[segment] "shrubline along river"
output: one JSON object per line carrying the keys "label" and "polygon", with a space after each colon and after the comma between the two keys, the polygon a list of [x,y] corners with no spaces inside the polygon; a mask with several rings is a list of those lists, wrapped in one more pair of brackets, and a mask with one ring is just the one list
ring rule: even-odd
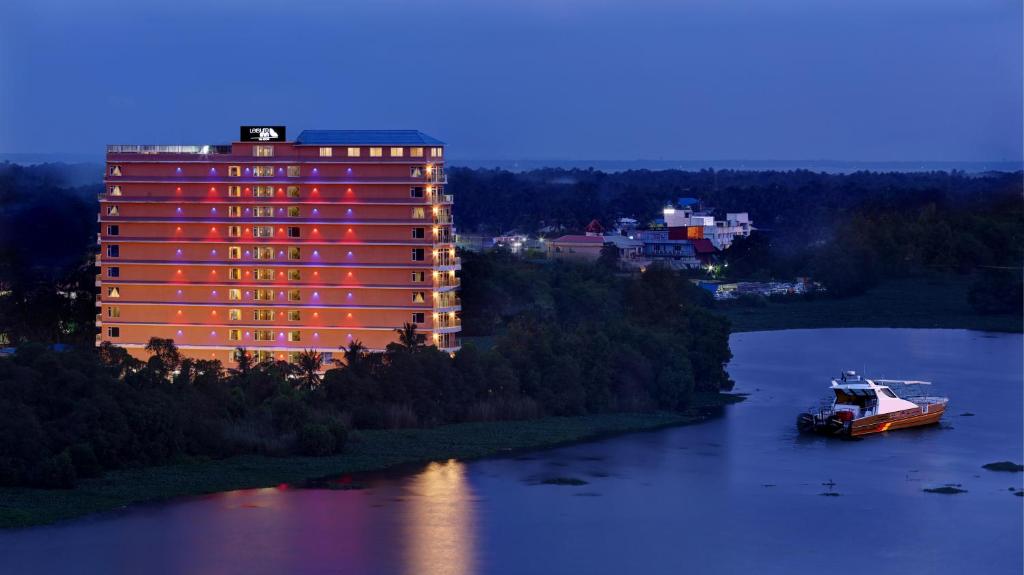
{"label": "shrubline along river", "polygon": [[[518,456],[468,462],[450,461],[356,478],[366,489],[345,491],[276,488],[240,491],[147,505],[54,526],[0,532],[0,571],[7,573],[350,573],[354,574],[583,573],[872,573],[1022,573],[1023,520],[1022,473],[987,471],[981,465],[1002,460],[1022,461],[1022,336],[947,330],[828,329],[735,334],[731,340],[735,357],[728,369],[747,401],[728,408],[724,417],[698,425],[630,435]],[[945,417],[938,426],[890,432],[850,441],[797,435],[796,414],[828,395],[828,379],[846,368],[866,372],[867,376],[932,380],[931,393],[951,397]],[[967,491],[953,496],[923,491],[949,483]]]}

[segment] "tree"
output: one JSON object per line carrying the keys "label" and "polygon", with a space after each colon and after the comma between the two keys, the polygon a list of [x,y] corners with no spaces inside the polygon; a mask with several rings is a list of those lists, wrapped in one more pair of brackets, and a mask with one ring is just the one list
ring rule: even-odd
{"label": "tree", "polygon": [[611,270],[618,270],[620,261],[620,252],[616,245],[611,243],[607,243],[602,246],[598,260],[598,264],[601,266]]}
{"label": "tree", "polygon": [[323,355],[311,349],[307,349],[298,354],[297,361],[297,366],[304,384],[307,390],[312,390],[317,388],[320,384],[322,380],[320,374],[323,364]]}
{"label": "tree", "polygon": [[252,356],[245,347],[239,347],[235,349],[234,355],[236,359],[237,367],[228,370],[233,376],[240,377],[245,377],[249,375],[253,368],[253,358]]}
{"label": "tree", "polygon": [[422,343],[415,324],[406,322],[402,328],[396,328],[395,331],[399,337],[398,346],[406,351],[414,351],[422,345]]}
{"label": "tree", "polygon": [[181,362],[181,356],[173,340],[153,337],[149,341],[145,349],[153,354],[150,360],[149,364],[161,377],[168,377],[169,374],[179,369]]}

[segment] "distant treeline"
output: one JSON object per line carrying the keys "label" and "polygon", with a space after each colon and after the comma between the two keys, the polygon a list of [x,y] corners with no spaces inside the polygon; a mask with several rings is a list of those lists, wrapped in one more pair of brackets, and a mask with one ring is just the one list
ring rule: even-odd
{"label": "distant treeline", "polygon": [[454,357],[420,344],[414,326],[408,324],[384,353],[369,353],[356,342],[337,354],[345,359],[339,366],[324,366],[321,354],[304,351],[294,365],[283,361],[254,364],[244,349],[237,365],[222,366],[219,361],[183,359],[171,340],[151,340],[149,362],[135,360],[123,349],[106,344],[97,351],[88,346],[58,354],[38,344],[24,344],[13,356],[0,359],[0,485],[71,487],[80,478],[97,476],[105,470],[248,453],[324,455],[342,451],[352,429],[430,426],[452,422],[518,419],[606,412],[686,409],[696,392],[715,392],[732,387],[724,366],[730,358],[727,321],[699,307],[706,295],[673,272],[655,268],[638,277],[623,278],[598,265],[533,264],[501,254],[468,255],[464,268],[466,320],[480,338],[472,338]]}

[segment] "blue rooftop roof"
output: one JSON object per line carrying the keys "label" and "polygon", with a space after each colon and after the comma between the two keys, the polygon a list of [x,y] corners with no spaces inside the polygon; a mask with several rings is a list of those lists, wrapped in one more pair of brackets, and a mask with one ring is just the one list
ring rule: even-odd
{"label": "blue rooftop roof", "polygon": [[443,142],[416,130],[303,130],[294,143],[301,145],[444,145]]}

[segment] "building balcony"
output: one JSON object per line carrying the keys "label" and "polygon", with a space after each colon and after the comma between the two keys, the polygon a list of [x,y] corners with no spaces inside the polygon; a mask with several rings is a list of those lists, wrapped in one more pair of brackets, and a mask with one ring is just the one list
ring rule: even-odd
{"label": "building balcony", "polygon": [[453,203],[453,194],[446,194],[434,193],[431,197],[432,204],[438,205],[451,204]]}

